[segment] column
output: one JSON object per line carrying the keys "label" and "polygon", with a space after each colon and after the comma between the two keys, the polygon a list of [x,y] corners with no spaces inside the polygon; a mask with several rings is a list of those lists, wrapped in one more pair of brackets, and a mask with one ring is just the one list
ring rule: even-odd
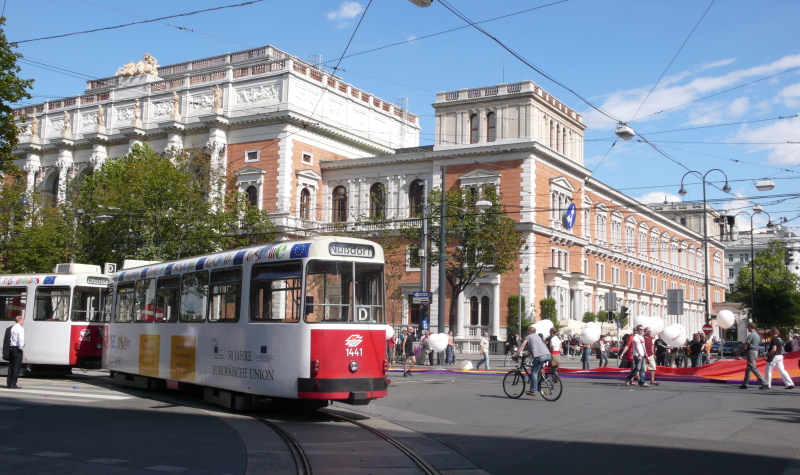
{"label": "column", "polygon": [[492,285],[492,314],[491,331],[491,335],[500,335],[500,290],[500,283]]}

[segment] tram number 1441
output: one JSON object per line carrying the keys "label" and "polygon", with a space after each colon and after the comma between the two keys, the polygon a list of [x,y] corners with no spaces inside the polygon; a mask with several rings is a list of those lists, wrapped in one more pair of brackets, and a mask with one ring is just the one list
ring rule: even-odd
{"label": "tram number 1441", "polygon": [[346,350],[346,354],[348,357],[359,356],[363,356],[363,349],[361,348],[347,348]]}

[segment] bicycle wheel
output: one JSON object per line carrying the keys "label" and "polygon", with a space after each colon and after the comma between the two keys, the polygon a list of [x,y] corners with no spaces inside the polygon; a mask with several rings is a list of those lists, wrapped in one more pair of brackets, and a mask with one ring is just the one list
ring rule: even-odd
{"label": "bicycle wheel", "polygon": [[509,362],[510,361],[512,360],[510,351],[505,355],[504,360],[504,366],[507,367]]}
{"label": "bicycle wheel", "polygon": [[555,401],[559,399],[563,391],[562,383],[558,375],[554,373],[546,372],[548,373],[540,373],[539,378],[539,391],[543,399],[550,401]]}
{"label": "bicycle wheel", "polygon": [[511,370],[503,377],[503,389],[506,395],[510,398],[520,398],[526,389],[526,379],[523,374],[516,370]]}

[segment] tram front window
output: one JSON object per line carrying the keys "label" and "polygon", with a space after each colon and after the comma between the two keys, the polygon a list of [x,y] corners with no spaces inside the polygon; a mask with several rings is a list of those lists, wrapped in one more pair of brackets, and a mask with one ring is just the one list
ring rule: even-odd
{"label": "tram front window", "polygon": [[91,287],[76,287],[73,292],[71,319],[72,321],[95,322],[103,321],[101,311],[106,300],[107,290],[103,288]]}
{"label": "tram front window", "polygon": [[66,321],[69,315],[70,288],[37,288],[36,292],[34,312],[34,320],[41,321]]}
{"label": "tram front window", "polygon": [[312,261],[308,264],[306,278],[305,317],[307,322],[338,322],[365,323],[384,323],[383,306],[383,264],[324,261]]}

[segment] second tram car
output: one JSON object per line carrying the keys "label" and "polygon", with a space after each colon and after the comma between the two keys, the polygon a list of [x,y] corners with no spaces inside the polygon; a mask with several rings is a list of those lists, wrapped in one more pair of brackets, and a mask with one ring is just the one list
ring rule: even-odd
{"label": "second tram car", "polygon": [[69,372],[73,367],[88,368],[101,368],[103,322],[108,311],[107,289],[110,282],[109,276],[102,274],[99,266],[71,263],[58,265],[52,274],[34,274],[0,275],[0,332],[4,333],[7,327],[13,325],[17,316],[25,316],[25,350],[23,354],[23,367],[26,372],[48,371]]}
{"label": "second tram car", "polygon": [[384,259],[382,247],[367,240],[333,237],[320,237],[297,241],[286,241],[124,270],[113,275],[114,304],[105,335],[103,363],[118,383],[143,387],[177,388],[184,384],[203,386],[207,400],[227,407],[240,408],[260,398],[307,401],[319,406],[335,401],[361,405],[387,395],[386,327],[384,313]]}

